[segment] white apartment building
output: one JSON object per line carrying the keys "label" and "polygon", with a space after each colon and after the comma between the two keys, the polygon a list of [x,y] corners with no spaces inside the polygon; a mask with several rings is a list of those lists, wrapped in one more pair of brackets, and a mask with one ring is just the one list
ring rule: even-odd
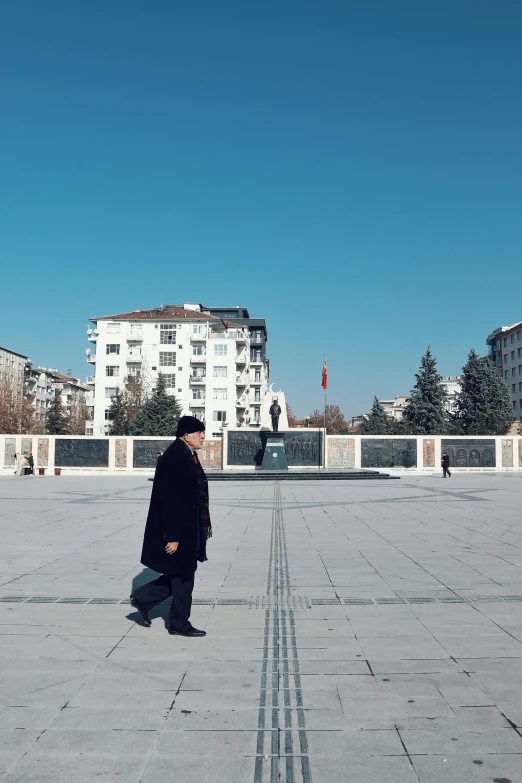
{"label": "white apartment building", "polygon": [[247,427],[260,426],[261,406],[268,389],[269,364],[266,355],[266,326],[263,319],[250,319],[247,308],[206,308],[196,303],[184,303],[90,319],[94,326],[88,330],[88,340],[96,346],[96,353],[87,348],[87,361],[94,366],[94,414],[86,429],[86,434],[98,436],[108,433],[111,401],[118,387],[122,388],[129,376],[140,375],[151,390],[160,372],[164,376],[168,393],[176,395],[184,414],[195,416],[205,421],[209,435],[219,435],[225,425]]}
{"label": "white apartment building", "polygon": [[0,347],[0,381],[7,381],[10,386],[18,390],[21,397],[24,387],[24,378],[26,370],[26,366],[30,365],[30,360],[25,356],[6,348]]}
{"label": "white apartment building", "polygon": [[94,394],[94,386],[82,383],[80,379],[64,374],[55,369],[29,366],[26,370],[24,385],[24,395],[31,399],[36,412],[35,419],[43,425],[45,421],[47,410],[52,399],[59,393],[61,399],[62,407],[67,416],[71,415],[71,410],[83,401],[87,408],[92,409]]}
{"label": "white apartment building", "polygon": [[496,329],[487,337],[486,341],[490,350],[489,356],[496,366],[509,390],[514,413],[519,421],[522,417],[522,321],[509,326],[503,326]]}
{"label": "white apartment building", "polygon": [[446,390],[446,410],[450,413],[456,412],[457,400],[461,390],[461,383],[462,379],[461,376],[445,376],[440,383]]}

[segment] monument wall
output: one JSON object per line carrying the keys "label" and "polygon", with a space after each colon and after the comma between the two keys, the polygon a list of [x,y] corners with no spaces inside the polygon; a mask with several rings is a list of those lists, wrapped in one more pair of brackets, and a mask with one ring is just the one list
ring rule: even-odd
{"label": "monument wall", "polygon": [[[353,469],[413,471],[431,473],[440,471],[442,451],[446,451],[455,472],[522,471],[522,436],[483,437],[417,436],[327,436],[325,445],[323,430],[310,428],[282,431],[289,469],[316,469],[325,465],[331,470]],[[173,438],[61,436],[0,434],[0,475],[13,475],[17,463],[16,455],[30,451],[33,455],[36,469],[42,469],[45,475],[53,475],[56,469],[63,474],[151,474],[154,470],[157,452],[165,450]],[[222,438],[207,439],[200,453],[201,462],[207,470],[254,470],[261,465],[264,446],[264,431],[226,428]]]}

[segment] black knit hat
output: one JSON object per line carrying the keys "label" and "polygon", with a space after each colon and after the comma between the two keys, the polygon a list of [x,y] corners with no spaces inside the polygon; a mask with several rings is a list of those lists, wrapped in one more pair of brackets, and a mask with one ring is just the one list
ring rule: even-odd
{"label": "black knit hat", "polygon": [[182,416],[178,422],[176,433],[176,437],[179,438],[186,434],[205,431],[205,423],[192,416]]}

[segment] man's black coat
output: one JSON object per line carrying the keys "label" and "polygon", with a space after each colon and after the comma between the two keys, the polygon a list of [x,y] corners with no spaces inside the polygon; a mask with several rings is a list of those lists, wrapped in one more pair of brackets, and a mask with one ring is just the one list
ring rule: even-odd
{"label": "man's black coat", "polygon": [[[208,507],[208,485],[201,466],[194,463],[191,451],[179,438],[169,446],[157,464],[148,516],[145,530],[141,563],[157,572],[174,576],[190,576],[197,570],[197,560],[201,561],[206,560],[206,537],[200,529],[201,508]],[[180,542],[177,551],[171,556],[164,551],[167,542]]]}

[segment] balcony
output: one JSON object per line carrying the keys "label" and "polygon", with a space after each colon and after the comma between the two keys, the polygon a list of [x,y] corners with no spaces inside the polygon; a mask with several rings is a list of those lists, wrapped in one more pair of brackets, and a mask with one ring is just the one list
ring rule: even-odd
{"label": "balcony", "polygon": [[236,386],[246,386],[247,384],[246,374],[242,373],[237,373],[236,376]]}
{"label": "balcony", "polygon": [[237,400],[236,401],[236,407],[239,408],[243,408],[241,409],[248,407],[249,403],[247,398],[241,398]]}
{"label": "balcony", "polygon": [[143,359],[141,353],[133,352],[128,352],[126,356],[126,362],[135,364],[136,363],[142,363]]}
{"label": "balcony", "polygon": [[88,354],[86,358],[87,358],[87,362],[91,364],[95,364],[96,362],[96,355]]}
{"label": "balcony", "polygon": [[250,360],[251,364],[263,364],[264,360],[263,356],[259,355],[251,355]]}
{"label": "balcony", "polygon": [[205,403],[205,397],[203,397],[198,399],[194,399],[189,402],[189,407],[194,408],[199,408],[204,407]]}
{"label": "balcony", "polygon": [[129,333],[127,337],[127,341],[132,342],[139,342],[143,341],[143,332],[142,327],[135,327],[131,326]]}
{"label": "balcony", "polygon": [[247,362],[247,356],[246,352],[244,352],[236,356],[236,364],[246,364]]}
{"label": "balcony", "polygon": [[207,340],[207,335],[205,331],[205,333],[191,334],[190,339],[191,342],[199,342]]}
{"label": "balcony", "polygon": [[190,358],[190,362],[193,363],[206,363],[206,354],[199,354],[197,355],[192,355]]}
{"label": "balcony", "polygon": [[251,335],[251,345],[263,345],[265,340],[264,336]]}
{"label": "balcony", "polygon": [[93,329],[95,330],[89,328],[87,331],[88,340],[93,343],[96,343],[97,339],[98,339],[99,333],[97,329]]}
{"label": "balcony", "polygon": [[206,374],[202,374],[204,375],[191,375],[189,379],[189,383],[192,385],[205,385],[206,381]]}

